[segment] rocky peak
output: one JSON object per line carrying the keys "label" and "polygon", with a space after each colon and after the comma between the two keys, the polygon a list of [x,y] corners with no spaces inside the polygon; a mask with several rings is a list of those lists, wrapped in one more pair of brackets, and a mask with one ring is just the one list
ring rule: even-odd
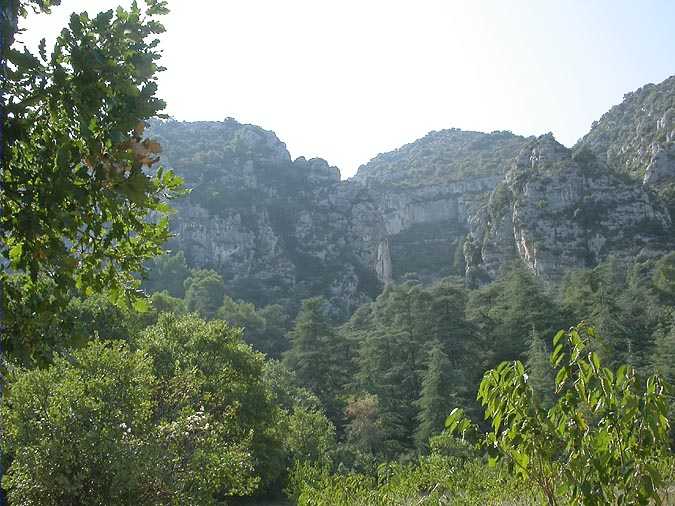
{"label": "rocky peak", "polygon": [[[613,107],[592,125],[591,131],[578,141],[577,146],[587,146],[613,170],[625,173],[636,179],[651,184],[662,183],[669,179],[675,179],[675,165],[672,161],[672,145],[675,140],[675,75],[658,84],[648,84],[633,92],[625,94],[623,102]],[[652,174],[646,174],[651,167]]]}
{"label": "rocky peak", "polygon": [[308,160],[302,155],[294,160],[293,164],[302,172],[305,174],[309,182],[314,185],[331,184],[339,183],[341,179],[340,171],[337,167],[329,165],[327,161],[321,158],[312,158]]}
{"label": "rocky peak", "polygon": [[666,209],[651,192],[636,181],[631,181],[612,172],[589,151],[581,149],[576,153],[556,142],[550,134],[536,139],[520,152],[504,180],[491,195],[486,206],[474,216],[467,250],[467,277],[472,284],[487,282],[495,278],[501,267],[518,257],[535,273],[545,278],[555,279],[572,269],[595,265],[611,255],[628,259],[647,258],[669,251],[673,246],[672,223]]}
{"label": "rocky peak", "polygon": [[171,248],[183,250],[191,266],[215,269],[224,277],[229,295],[262,304],[279,303],[296,308],[301,299],[317,295],[327,296],[336,315],[346,316],[365,300],[376,296],[384,284],[405,278],[410,272],[423,282],[450,276],[465,276],[469,283],[489,283],[510,260],[519,260],[543,278],[555,279],[571,269],[596,265],[611,255],[626,259],[648,258],[674,249],[675,234],[668,210],[668,187],[675,217],[675,133],[673,129],[675,77],[657,85],[649,85],[627,96],[625,102],[609,111],[571,151],[556,141],[552,134],[527,138],[507,132],[479,133],[455,129],[436,131],[389,153],[382,153],[360,168],[355,178],[341,182],[339,170],[322,159],[300,157],[292,161],[284,143],[272,132],[230,119],[222,122],[156,122],[151,128],[164,147],[163,162],[184,177],[192,194],[176,203]]}
{"label": "rocky peak", "polygon": [[547,133],[527,143],[519,152],[515,160],[515,169],[519,171],[538,170],[544,170],[560,164],[560,163],[569,159],[569,150],[555,139],[552,133]]}

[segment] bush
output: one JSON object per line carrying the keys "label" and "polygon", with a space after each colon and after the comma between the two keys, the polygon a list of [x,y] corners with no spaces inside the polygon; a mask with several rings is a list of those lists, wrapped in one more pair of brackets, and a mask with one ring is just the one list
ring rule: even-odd
{"label": "bush", "polygon": [[262,376],[264,358],[242,342],[239,333],[222,322],[205,322],[193,315],[182,317],[161,315],[157,324],[145,330],[135,342],[137,352],[118,341],[93,341],[70,357],[57,357],[51,366],[42,370],[18,370],[12,373],[1,411],[3,423],[2,445],[12,460],[3,484],[13,505],[114,504],[215,504],[227,496],[250,495],[260,484],[260,475],[272,475],[264,457],[268,447],[281,446],[271,435],[277,413],[270,400],[271,393]]}

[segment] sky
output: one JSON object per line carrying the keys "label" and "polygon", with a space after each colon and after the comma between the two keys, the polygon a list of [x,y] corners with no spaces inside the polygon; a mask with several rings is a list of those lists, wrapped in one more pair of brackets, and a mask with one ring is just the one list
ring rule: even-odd
{"label": "sky", "polygon": [[[561,143],[571,147],[610,106],[620,103],[624,94],[650,82],[657,83],[675,73],[675,3],[671,0],[569,0],[563,1],[511,0],[170,0],[171,13],[163,19],[168,32],[162,36],[163,64],[169,69],[160,76],[160,96],[168,102],[167,113],[179,120],[220,120],[229,117],[274,131],[287,146],[293,158],[319,156],[340,168],[344,178],[353,175],[359,166],[381,152],[391,151],[432,131],[448,128],[483,131],[508,130],[521,135],[539,135],[551,131]],[[112,8],[127,0],[66,0],[49,15],[30,16],[24,23],[23,41],[33,46],[44,36],[51,44],[72,11],[87,10],[91,13]]]}

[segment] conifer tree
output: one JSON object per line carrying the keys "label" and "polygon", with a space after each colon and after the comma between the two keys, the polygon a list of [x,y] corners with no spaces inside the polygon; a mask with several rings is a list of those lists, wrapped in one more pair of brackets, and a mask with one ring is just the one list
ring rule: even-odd
{"label": "conifer tree", "polygon": [[540,402],[547,407],[552,404],[553,398],[553,392],[555,387],[553,371],[549,358],[550,353],[544,341],[538,336],[533,328],[530,334],[530,342],[527,354],[527,359],[526,363],[528,372],[528,382],[532,387]]}
{"label": "conifer tree", "polygon": [[660,327],[655,334],[654,339],[654,348],[652,354],[652,358],[653,372],[658,374],[664,378],[671,386],[675,386],[675,316],[674,314],[669,328],[665,326]]}
{"label": "conifer tree", "polygon": [[[655,332],[654,343],[651,360],[652,371],[648,372],[659,374],[666,382],[669,387],[667,392],[669,405],[669,417],[671,421],[675,415],[675,315],[673,315],[670,327],[662,326]],[[671,448],[675,448],[675,427],[671,426]]]}
{"label": "conifer tree", "polygon": [[453,386],[451,379],[452,364],[439,342],[435,342],[430,351],[426,369],[422,378],[422,386],[419,398],[415,403],[419,410],[417,418],[418,426],[415,432],[415,440],[418,448],[425,448],[431,435],[443,431],[444,421],[447,415],[457,403],[456,394],[452,392]]}
{"label": "conifer tree", "polygon": [[326,301],[322,296],[304,300],[291,335],[291,349],[284,354],[284,362],[296,375],[299,384],[309,389],[321,400],[328,416],[338,425],[342,419],[343,404],[339,396],[343,386],[347,383],[347,372],[350,368],[349,357],[346,357],[342,338],[333,329],[325,309]]}

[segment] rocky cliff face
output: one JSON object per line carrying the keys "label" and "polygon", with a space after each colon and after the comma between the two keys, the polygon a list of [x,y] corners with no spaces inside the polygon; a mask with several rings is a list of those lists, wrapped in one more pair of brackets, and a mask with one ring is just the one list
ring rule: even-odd
{"label": "rocky cliff face", "polygon": [[633,92],[626,94],[622,103],[614,107],[594,123],[589,133],[578,142],[578,146],[586,146],[601,160],[605,161],[611,167],[647,184],[654,185],[666,183],[675,176],[675,75],[657,85],[649,84]]}
{"label": "rocky cliff face", "polygon": [[383,218],[390,247],[393,279],[400,279],[410,273],[423,280],[431,280],[450,275],[463,275],[465,267],[463,248],[464,239],[470,230],[470,218],[480,209],[480,204],[502,179],[511,161],[526,142],[525,138],[506,132],[496,132],[489,134],[452,129],[432,133],[395,151],[379,155],[361,168],[353,179],[368,187]]}
{"label": "rocky cliff face", "polygon": [[172,121],[153,124],[152,131],[164,147],[164,162],[184,178],[191,193],[173,204],[178,211],[171,222],[176,238],[168,246],[184,251],[191,267],[212,268],[224,276],[229,294],[261,304],[280,303],[291,305],[304,298],[322,294],[332,301],[337,313],[346,315],[380,290],[381,281],[387,278],[388,251],[383,220],[366,188],[356,183],[340,182],[339,170],[320,159],[291,158],[285,146],[273,133],[251,125],[242,125],[233,120],[222,122],[185,123]]}
{"label": "rocky cliff face", "polygon": [[521,259],[535,274],[555,280],[571,269],[596,265],[612,255],[629,260],[647,259],[669,251],[673,247],[672,224],[666,208],[650,190],[637,183],[615,174],[586,149],[575,153],[556,142],[550,134],[534,140],[521,151],[498,187],[485,205],[471,220],[472,229],[467,247],[467,278],[474,284],[493,280],[500,267],[514,259]]}
{"label": "rocky cliff face", "polygon": [[573,151],[561,146],[548,134],[525,146],[485,205],[471,217],[471,233],[466,245],[467,279],[474,284],[494,279],[499,268],[511,259],[519,259],[540,276],[556,279],[570,269],[592,266],[612,255],[624,259],[640,260],[672,251],[675,247],[675,117],[675,75],[657,85],[649,84],[625,96],[624,101],[607,112],[577,144]]}
{"label": "rocky cliff face", "polygon": [[284,144],[271,132],[235,121],[186,123],[172,121],[153,124],[153,131],[165,147],[164,162],[184,177],[191,194],[177,203],[172,248],[184,250],[191,266],[212,268],[224,275],[229,294],[261,304],[276,303],[296,304],[303,298],[322,294],[332,301],[336,314],[344,316],[379,292],[383,284],[412,275],[426,281],[450,275],[465,276],[473,284],[489,282],[508,261],[519,260],[540,276],[556,279],[569,269],[594,265],[611,255],[632,259],[657,255],[674,248],[672,218],[675,182],[673,112],[675,77],[657,86],[649,85],[626,97],[626,101],[603,116],[573,150],[563,147],[550,135],[528,139],[506,132],[483,133],[448,130],[432,133],[393,152],[381,154],[362,167],[353,179],[341,182],[338,169],[319,159],[291,158]]}

